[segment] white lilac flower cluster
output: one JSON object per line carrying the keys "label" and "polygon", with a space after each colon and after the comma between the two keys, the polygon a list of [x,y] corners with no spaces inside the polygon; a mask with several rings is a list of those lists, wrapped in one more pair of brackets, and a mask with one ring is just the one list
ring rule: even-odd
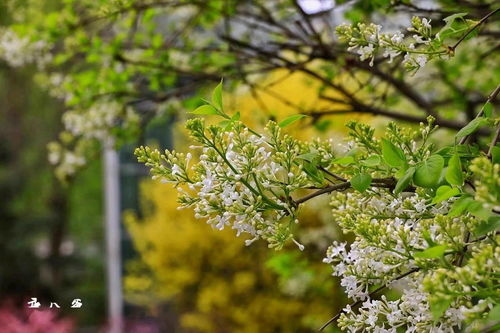
{"label": "white lilac flower cluster", "polygon": [[267,240],[270,247],[280,247],[288,240],[292,239],[300,248],[304,248],[294,240],[291,231],[293,225],[298,222],[296,215],[297,206],[290,195],[299,189],[316,185],[309,177],[301,164],[294,163],[300,155],[313,149],[325,160],[332,160],[333,156],[329,145],[303,144],[282,133],[276,123],[270,121],[265,136],[257,135],[237,121],[231,130],[226,131],[216,126],[206,126],[200,118],[188,121],[187,127],[193,138],[199,145],[190,147],[199,151],[199,162],[191,166],[193,157],[191,153],[185,155],[174,151],[167,151],[163,154],[147,147],[137,148],[136,153],[139,161],[150,167],[154,178],[173,183],[178,187],[181,194],[179,200],[181,207],[193,207],[196,218],[203,218],[215,228],[221,230],[228,226],[235,229],[238,235],[245,232],[251,236],[244,242],[248,245],[260,238]]}
{"label": "white lilac flower cluster", "polygon": [[112,131],[113,128],[131,128],[139,122],[138,114],[130,107],[125,107],[121,104],[115,101],[108,101],[103,100],[93,104],[88,110],[67,110],[63,116],[63,122],[65,127],[65,131],[61,133],[59,142],[52,142],[48,144],[48,158],[50,163],[56,166],[56,174],[61,179],[66,179],[74,174],[87,163],[86,156],[89,156],[89,152],[98,151],[97,143],[105,144],[116,141],[116,135]]}
{"label": "white lilac flower cluster", "polygon": [[[336,244],[329,248],[324,263],[333,263],[334,275],[341,277],[349,297],[356,300],[365,298],[370,286],[378,284],[387,284],[399,275],[414,268],[415,264],[412,254],[427,247],[423,233],[436,242],[441,240],[438,228],[434,226],[430,227],[427,220],[448,210],[447,202],[427,210],[425,199],[416,194],[411,196],[393,199],[387,195],[389,191],[374,188],[372,197],[367,199],[358,193],[336,193],[332,195],[333,216],[345,232],[352,232],[358,235],[366,235],[366,238],[359,237],[350,246],[349,252],[346,248],[346,243]],[[460,235],[461,228],[455,227],[454,233]]]}
{"label": "white lilac flower cluster", "polygon": [[97,139],[101,141],[108,139],[111,134],[110,129],[118,125],[118,122],[134,122],[138,121],[138,117],[135,112],[131,107],[124,107],[122,104],[115,101],[107,101],[103,100],[93,104],[90,108],[83,110],[70,110],[64,113],[63,118],[63,122],[66,130],[75,136],[79,136],[88,139]]}
{"label": "white lilac flower cluster", "polygon": [[48,153],[48,159],[51,164],[56,165],[55,172],[59,179],[67,179],[67,177],[74,175],[80,168],[84,166],[87,162],[81,147],[78,146],[72,150],[64,148],[60,143],[56,142],[51,142],[47,145]]}
{"label": "white lilac flower cluster", "polygon": [[[474,296],[498,287],[497,275],[500,271],[500,248],[489,244],[474,246],[472,258],[465,267],[454,267],[452,260],[455,256],[441,258],[449,269],[438,268],[437,259],[418,255],[432,244],[442,246],[449,254],[460,253],[466,244],[463,235],[477,226],[477,220],[470,216],[452,217],[447,216],[453,198],[432,206],[422,193],[406,194],[393,197],[388,190],[373,188],[371,197],[357,193],[336,193],[332,195],[333,216],[345,232],[353,232],[357,237],[352,244],[334,242],[323,261],[332,265],[334,276],[338,276],[349,298],[360,303],[360,307],[355,311],[350,305],[345,308],[339,318],[339,327],[350,332],[396,332],[404,328],[406,332],[451,332],[460,327],[465,317],[470,320],[480,318],[485,310],[492,307],[493,299],[484,299],[478,304],[472,301]],[[393,287],[395,280],[403,292],[399,299],[389,301],[384,296],[377,300],[370,293],[377,286]],[[438,321],[434,319],[430,304],[440,302],[448,300],[446,309]],[[458,296],[450,299],[450,294]]]}
{"label": "white lilac flower cluster", "polygon": [[28,64],[35,63],[40,68],[42,68],[52,60],[52,55],[48,51],[50,47],[44,40],[32,41],[26,36],[22,37],[14,31],[10,29],[5,29],[0,32],[0,57],[12,67],[19,67]]}
{"label": "white lilac flower cluster", "polygon": [[[478,317],[485,309],[492,308],[495,295],[492,291],[498,291],[498,275],[500,272],[500,247],[490,244],[484,243],[470,244],[471,257],[466,266],[460,267],[441,268],[427,275],[423,281],[423,287],[428,293],[430,299],[447,299],[452,295],[461,295],[463,298],[460,309],[464,316],[470,318]],[[471,298],[478,295],[484,298],[474,306],[471,302]],[[494,241],[498,243],[500,236],[495,236]],[[449,283],[449,281],[454,281],[454,283]]]}
{"label": "white lilac flower cluster", "polygon": [[440,43],[432,43],[437,38],[432,33],[431,20],[425,18],[413,17],[412,22],[412,26],[407,29],[412,35],[407,37],[400,31],[393,33],[381,33],[382,26],[371,23],[369,24],[359,23],[355,25],[343,24],[337,27],[336,31],[341,41],[349,44],[348,51],[353,51],[357,53],[362,61],[370,59],[370,66],[373,66],[377,54],[382,52],[382,56],[389,59],[389,64],[396,57],[400,55],[404,55],[403,63],[406,69],[414,71],[421,68],[432,58],[446,54],[446,51],[442,49]]}
{"label": "white lilac flower cluster", "polygon": [[490,207],[496,211],[500,211],[500,163],[492,163],[487,157],[481,157],[473,160],[470,169],[475,175],[475,185],[476,189],[475,198],[486,206]]}
{"label": "white lilac flower cluster", "polygon": [[367,298],[355,312],[349,305],[339,317],[338,323],[341,328],[350,332],[360,332],[362,331],[383,333],[395,333],[404,329],[405,332],[454,332],[454,328],[460,328],[463,319],[463,315],[459,309],[455,307],[448,308],[439,322],[434,321],[429,308],[429,304],[427,299],[428,293],[422,290],[421,278],[416,274],[415,276],[402,280],[406,285],[401,297],[395,300],[388,300],[384,295],[379,299],[373,299]]}
{"label": "white lilac flower cluster", "polygon": [[[181,207],[193,207],[196,217],[206,219],[215,229],[232,228],[239,234],[248,233],[247,246],[259,238],[268,241],[270,247],[279,248],[289,239],[303,248],[292,236],[299,205],[326,192],[331,195],[332,216],[345,233],[352,233],[356,237],[351,244],[335,242],[328,250],[324,262],[333,266],[333,273],[354,303],[344,308],[338,323],[343,330],[377,332],[452,332],[465,324],[469,327],[480,327],[499,299],[499,238],[493,232],[498,224],[498,216],[494,214],[500,198],[498,164],[483,156],[477,157],[468,149],[460,159],[462,147],[451,146],[438,150],[429,138],[436,128],[432,117],[418,129],[404,129],[390,122],[383,138],[377,138],[372,127],[354,122],[348,124],[350,140],[342,157],[335,158],[332,141],[301,142],[283,133],[278,123],[270,122],[262,136],[215,107],[208,105],[209,113],[216,113],[226,119],[218,126],[207,126],[198,118],[187,121],[187,128],[196,144],[188,154],[168,150],[164,153],[146,146],[136,149],[138,160],[150,167],[153,178],[174,184],[179,190]],[[389,287],[402,294],[398,299],[379,298],[377,292]],[[300,196],[304,189],[314,190],[305,196]],[[467,175],[470,185],[465,186],[463,175]]]}
{"label": "white lilac flower cluster", "polygon": [[[340,316],[338,322],[340,327],[350,332],[368,331],[373,332],[397,332],[404,328],[406,332],[454,332],[463,327],[463,320],[481,319],[486,310],[490,311],[494,303],[493,294],[489,291],[498,287],[497,277],[500,270],[500,248],[489,244],[479,244],[472,249],[473,256],[466,266],[447,269],[438,269],[429,274],[419,272],[406,276],[398,281],[399,286],[403,286],[401,298],[394,300],[388,300],[384,295],[378,299],[370,298],[366,292],[357,293],[362,301],[356,312],[349,304]],[[436,321],[432,314],[429,300],[434,300],[449,302],[449,306],[444,312],[440,320]],[[325,260],[330,263],[337,254],[346,255],[345,244],[334,244]],[[472,302],[473,296],[491,294],[475,303]],[[341,284],[343,285],[356,284],[356,280],[351,277]],[[461,295],[456,301],[448,300],[450,294]],[[476,324],[468,327],[469,330],[480,329],[481,325]],[[496,242],[500,239],[497,235]]]}

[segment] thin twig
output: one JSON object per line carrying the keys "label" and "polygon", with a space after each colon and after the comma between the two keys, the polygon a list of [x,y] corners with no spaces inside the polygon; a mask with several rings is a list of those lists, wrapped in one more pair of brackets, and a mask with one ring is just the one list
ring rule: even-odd
{"label": "thin twig", "polygon": [[464,242],[465,244],[462,250],[455,263],[456,266],[461,267],[466,253],[468,248],[468,244],[467,243],[469,242],[471,233],[468,230],[464,238]]}
{"label": "thin twig", "polygon": [[332,177],[340,181],[345,182],[348,180],[344,178],[333,173],[321,166],[318,166],[318,170],[319,169]]}
{"label": "thin twig", "polygon": [[[471,245],[471,244],[479,242],[488,238],[488,235],[487,235],[480,237],[476,239],[470,241],[465,245]],[[495,234],[495,235],[499,235],[500,233],[500,231],[496,231]]]}
{"label": "thin twig", "polygon": [[[345,182],[325,187],[317,191],[296,200],[293,202],[297,205],[301,204],[309,200],[321,195],[335,191],[340,191],[345,190],[351,187],[351,183],[349,181],[345,181]],[[370,186],[374,187],[389,188],[393,188],[396,184],[393,178],[377,178],[372,180],[372,184]]]}
{"label": "thin twig", "polygon": [[338,191],[347,189],[351,186],[350,182],[344,182],[342,183],[329,186],[317,191],[298,199],[294,201],[297,205],[305,202],[320,195],[333,192],[334,191]]}
{"label": "thin twig", "polygon": [[[496,88],[489,96],[487,99],[487,100],[483,106],[480,111],[475,118],[476,119],[482,116],[483,116],[486,104],[491,103],[495,100],[497,96],[500,92],[500,83]],[[470,135],[467,135],[463,137],[462,138],[459,142],[459,144],[464,144]]]}
{"label": "thin twig", "polygon": [[453,52],[454,52],[458,45],[465,40],[465,38],[482,24],[490,17],[495,14],[500,10],[500,7],[495,10],[491,12],[485,16],[477,23],[466,32],[453,46],[449,47],[450,51]]}

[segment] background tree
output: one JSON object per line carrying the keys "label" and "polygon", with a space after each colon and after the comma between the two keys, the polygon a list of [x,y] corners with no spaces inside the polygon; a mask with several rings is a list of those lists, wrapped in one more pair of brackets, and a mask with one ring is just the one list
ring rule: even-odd
{"label": "background tree", "polygon": [[[138,1],[68,1],[48,5],[35,1],[12,1],[8,3],[15,22],[1,32],[1,56],[13,67],[35,62],[40,70],[39,81],[64,102],[67,110],[62,117],[65,128],[57,142],[49,146],[51,162],[58,165],[57,172],[60,178],[71,180],[76,171],[97,155],[100,143],[111,140],[117,144],[141,137],[145,124],[158,115],[179,115],[186,108],[192,110],[201,103],[194,93],[202,92],[206,83],[218,81],[223,77],[234,86],[239,82],[249,90],[263,110],[268,108],[262,96],[268,95],[310,117],[300,119],[302,124],[313,124],[320,130],[326,130],[331,123],[325,117],[333,115],[371,114],[417,124],[432,116],[433,123],[455,132],[464,128],[471,133],[461,136],[477,142],[483,149],[487,146],[481,137],[492,133],[484,124],[495,121],[482,118],[480,109],[498,83],[498,71],[496,7],[493,1],[438,1],[429,8],[416,1],[340,1],[312,14],[308,2],[280,1]],[[374,179],[382,178],[359,167],[361,156],[354,154],[340,161],[352,170],[340,169],[340,178],[310,170],[316,156],[302,156],[308,177],[318,177],[310,184],[307,177],[292,186],[298,190],[304,185],[318,188],[319,194],[310,194],[296,204],[333,190],[350,188],[351,180],[360,191]],[[317,92],[315,99],[297,104],[271,87],[295,73],[302,73]],[[462,157],[467,171],[481,179],[476,187],[495,193],[495,178],[490,178],[496,163],[472,159],[480,153],[470,146],[474,153]],[[403,179],[413,186],[427,188],[412,169],[400,168],[397,174],[387,173],[377,187],[393,189]],[[290,234],[286,227],[281,234],[270,231],[268,239],[278,247],[286,243]],[[368,128],[351,125],[352,137],[359,140],[372,140]],[[424,152],[437,153],[428,146],[412,157],[413,162],[427,164]],[[341,25],[346,20],[353,22],[395,22],[392,26],[379,27],[373,24]],[[404,146],[412,141],[398,141],[397,127],[390,127],[388,138]],[[460,251],[457,244],[468,247],[468,240],[451,244],[440,244]],[[205,127],[197,120],[189,125],[200,134]],[[479,195],[474,200],[495,206],[495,201]],[[329,187],[321,187],[324,174],[333,182]],[[451,154],[443,153],[444,165],[450,167]],[[158,161],[148,160],[149,151],[143,151],[142,159],[153,165]],[[425,198],[434,200],[436,192],[423,193]],[[225,119],[224,127],[234,123],[238,116],[234,119]],[[218,103],[219,110],[206,109],[223,115],[222,104]],[[341,247],[335,246],[331,253],[344,253]],[[475,211],[476,222],[486,218]],[[383,147],[373,145],[381,161],[380,151]],[[467,251],[462,251],[468,262],[473,263]],[[268,81],[277,70],[281,77]],[[496,98],[490,98],[488,105],[496,106]],[[266,210],[266,214],[283,214],[279,211]],[[327,260],[334,262],[336,256],[329,253]],[[449,133],[440,133],[444,142]],[[411,155],[410,148],[399,148]],[[398,168],[397,161],[387,166]],[[352,317],[343,319],[347,326]],[[421,17],[410,20],[413,14]],[[325,148],[319,144],[314,150]],[[283,198],[288,199],[288,189]]]}
{"label": "background tree", "polygon": [[[53,299],[69,304],[76,296],[87,300],[88,310],[79,314],[77,321],[84,322],[89,326],[101,324],[104,319],[104,283],[102,262],[92,254],[98,253],[101,246],[100,169],[99,161],[92,162],[74,180],[72,186],[62,186],[47,158],[46,144],[50,141],[56,139],[62,128],[60,121],[63,105],[54,99],[34,81],[36,69],[31,66],[24,68],[13,68],[2,62],[0,66],[0,99],[2,103],[0,110],[0,191],[2,198],[0,205],[0,250],[2,257],[0,264],[0,307],[2,307],[3,323],[16,314],[10,307],[4,307],[4,302],[25,308],[25,301],[35,295],[41,300]],[[0,21],[4,24],[12,24],[12,18],[7,14],[5,1],[0,6]],[[68,315],[65,308],[62,315]]]}
{"label": "background tree", "polygon": [[[458,130],[471,120],[488,93],[494,89],[497,72],[496,31],[491,19],[473,31],[478,37],[470,41],[456,41],[470,27],[495,9],[493,1],[438,1],[431,7],[408,1],[339,1],[313,13],[309,12],[311,2],[286,0],[274,1],[174,1],[129,0],[125,1],[67,1],[55,4],[55,10],[48,15],[38,15],[40,6],[37,2],[11,1],[9,5],[18,22],[3,32],[3,57],[14,66],[35,61],[42,69],[45,84],[57,96],[65,100],[68,109],[63,118],[67,132],[61,138],[64,148],[57,144],[51,145],[51,161],[59,166],[58,171],[61,177],[73,172],[95,154],[96,143],[112,135],[118,143],[137,136],[144,124],[156,115],[179,109],[177,97],[190,95],[210,81],[219,81],[221,77],[244,83],[258,101],[266,93],[293,106],[301,113],[312,115],[309,121],[325,126],[320,120],[330,114],[367,113],[419,124],[430,114],[440,127]],[[355,22],[368,19],[378,13],[383,13],[383,19],[395,22],[385,30],[394,31],[401,25],[407,26],[412,15],[424,15],[435,24],[436,29],[443,28],[440,41],[429,54],[409,50],[411,45],[400,45],[384,56],[373,54],[363,46],[347,50],[343,41],[335,37],[334,27],[347,20]],[[324,102],[320,107],[314,103],[294,105],[287,98],[268,89],[275,83],[262,84],[261,75],[283,69],[283,78],[296,72],[302,72],[317,90],[317,97]],[[411,75],[406,70],[415,71],[429,56],[449,61],[433,61],[428,70]],[[412,43],[418,47],[427,45],[423,36]],[[184,106],[192,106],[197,100],[182,98]],[[442,19],[460,11],[469,14],[450,17],[446,22]],[[400,35],[396,35],[393,43],[399,43]],[[468,52],[467,48],[473,48],[478,52]],[[472,77],[482,77],[479,82]]]}

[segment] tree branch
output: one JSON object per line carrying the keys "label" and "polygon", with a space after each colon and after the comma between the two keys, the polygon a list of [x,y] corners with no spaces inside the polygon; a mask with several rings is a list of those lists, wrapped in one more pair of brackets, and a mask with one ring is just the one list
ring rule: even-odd
{"label": "tree branch", "polygon": [[482,24],[490,17],[495,14],[500,10],[500,7],[495,10],[491,12],[485,16],[476,24],[467,31],[453,46],[449,47],[450,52],[453,54],[455,51],[455,50],[459,45],[461,43],[465,40],[465,38]]}
{"label": "tree branch", "polygon": [[[330,193],[334,191],[340,191],[345,190],[351,187],[351,183],[349,181],[345,181],[345,182],[325,187],[317,191],[293,201],[297,205],[301,204],[307,201],[323,194]],[[391,177],[389,178],[374,178],[372,181],[371,187],[393,188],[396,184],[395,180]]]}
{"label": "tree branch", "polygon": [[[496,88],[489,96],[487,100],[483,106],[480,111],[475,118],[476,119],[483,116],[484,112],[484,107],[485,109],[486,104],[491,103],[494,101],[500,92],[500,83]],[[470,135],[467,135],[463,137],[462,138],[459,142],[459,144],[463,144],[466,142]]]}

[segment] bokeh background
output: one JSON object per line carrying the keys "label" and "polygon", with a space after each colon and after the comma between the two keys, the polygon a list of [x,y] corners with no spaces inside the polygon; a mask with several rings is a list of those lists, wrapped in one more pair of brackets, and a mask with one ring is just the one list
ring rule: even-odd
{"label": "bokeh background", "polygon": [[[150,179],[147,169],[137,163],[132,152],[140,144],[183,150],[191,145],[182,124],[223,77],[226,109],[240,112],[242,120],[256,130],[262,129],[268,120],[279,120],[302,111],[311,111],[312,118],[289,126],[289,133],[303,140],[319,137],[342,141],[347,120],[360,119],[382,129],[387,124],[388,118],[373,115],[379,106],[404,110],[397,120],[417,123],[424,118],[430,105],[440,111],[446,124],[466,123],[495,83],[489,77],[497,75],[487,63],[495,61],[485,48],[484,58],[469,60],[473,55],[463,51],[450,63],[439,62],[425,79],[420,76],[406,80],[405,72],[384,66],[375,79],[370,76],[371,68],[356,59],[337,58],[336,50],[321,55],[314,30],[296,23],[308,17],[321,27],[338,25],[344,21],[382,20],[389,28],[408,23],[412,14],[424,6],[440,4],[445,9],[422,11],[439,21],[458,6],[470,6],[472,15],[479,18],[492,4],[482,1],[415,1],[415,6],[390,7],[392,1],[241,1],[250,8],[273,7],[277,15],[299,35],[304,34],[305,49],[310,50],[310,59],[295,53],[294,44],[261,27],[242,32],[242,39],[265,46],[296,64],[267,69],[272,61],[252,53],[242,61],[216,53],[197,53],[196,45],[186,44],[190,33],[203,40],[202,47],[212,47],[211,39],[227,22],[211,12],[223,11],[226,1],[209,0],[207,11],[192,19],[190,13],[153,10],[144,15],[144,28],[132,47],[122,40],[122,30],[134,29],[134,16],[120,12],[111,19],[110,26],[84,27],[72,36],[68,23],[74,18],[63,16],[71,5],[84,14],[103,15],[114,9],[152,1],[113,0],[79,1],[65,0],[1,0],[0,5],[0,30],[22,22],[28,34],[40,28],[40,35],[52,41],[64,40],[81,53],[61,52],[53,61],[59,75],[75,76],[68,82],[42,71],[34,62],[16,65],[16,57],[4,52],[0,61],[0,332],[105,332],[114,325],[109,315],[110,292],[107,268],[119,261],[118,296],[118,306],[124,315],[122,332],[191,332],[195,333],[256,332],[310,332],[315,330],[346,304],[347,300],[329,266],[321,263],[326,249],[333,240],[345,240],[330,215],[327,198],[315,200],[302,209],[300,241],[308,249],[302,252],[293,244],[280,251],[272,251],[261,241],[249,247],[230,230],[215,231],[188,210],[177,210],[175,189]],[[119,207],[119,228],[114,231],[120,250],[112,263],[106,254],[105,191],[105,168],[100,147],[74,144],[75,150],[86,149],[86,164],[69,176],[49,163],[48,145],[55,141],[73,143],[76,139],[63,131],[62,115],[77,104],[85,111],[93,106],[108,86],[127,87],[130,82],[134,88],[130,96],[120,91],[113,98],[124,104],[133,104],[141,119],[126,134],[119,117],[109,129],[119,138],[115,151],[118,163],[113,171],[121,189],[111,198]],[[181,31],[179,45],[188,49],[187,62],[197,71],[213,65],[211,75],[172,72],[158,66],[172,59],[176,53],[161,49],[162,43],[179,37],[171,32]],[[260,70],[258,81],[265,91],[257,93],[248,77],[238,73],[247,59],[258,59],[258,65],[244,70]],[[349,108],[322,80],[342,86],[358,98],[355,110]],[[26,301],[35,296],[45,306],[53,301],[62,306],[56,311],[26,312]],[[428,103],[412,91],[418,84],[437,104]],[[483,80],[470,83],[465,74],[478,71]],[[68,306],[75,297],[83,301],[83,308],[73,309]],[[444,84],[436,86],[429,77],[444,76]],[[151,43],[149,52],[136,56],[144,43]],[[54,92],[59,84],[68,95],[62,97]],[[456,66],[459,62],[476,64],[475,68]],[[306,69],[320,74],[321,80],[308,74]],[[246,23],[239,22],[234,28],[237,33]],[[226,51],[228,47],[222,38],[222,44],[214,44]],[[289,48],[282,50],[271,42],[281,43]],[[192,28],[183,37],[184,26]],[[390,19],[383,18],[379,13],[390,14]],[[324,332],[337,332],[330,326]]]}
{"label": "bokeh background", "polygon": [[[330,239],[340,236],[337,229],[329,218],[327,200],[317,202],[303,212],[305,231],[302,240],[310,251],[302,252],[293,246],[280,252],[270,251],[263,242],[248,247],[229,230],[219,232],[194,217],[192,211],[177,211],[176,191],[168,186],[150,180],[146,170],[134,160],[133,151],[138,141],[127,143],[119,149],[120,204],[123,215],[120,235],[123,287],[124,330],[133,332],[308,332],[318,327],[347,300],[330,274],[330,267],[320,263]],[[53,323],[48,330],[87,332],[105,331],[109,324],[107,313],[103,163],[100,158],[93,159],[68,182],[60,182],[47,158],[47,143],[57,139],[62,128],[61,115],[64,110],[63,102],[51,96],[36,81],[37,68],[14,68],[0,61],[0,191],[2,198],[0,202],[0,300],[3,306],[2,323],[19,321],[19,327],[38,320]],[[278,97],[269,94],[258,99],[246,90],[228,98],[228,106],[241,112],[243,120],[255,128],[262,128],[269,119],[281,119],[297,111]],[[182,128],[183,117],[166,113],[147,125],[145,142],[161,147],[181,149],[188,147],[188,140]],[[277,71],[265,79],[273,82],[280,79],[271,90],[278,95],[294,96],[290,101],[297,104],[318,104],[317,89],[303,75],[297,74],[281,79],[284,73]],[[30,297],[37,297],[45,307],[49,302],[57,302],[62,308],[55,314],[36,319],[23,312]],[[304,139],[322,133],[321,125],[316,127],[295,127],[295,135]],[[341,136],[347,117],[339,117],[333,126]],[[2,7],[0,24],[8,25],[10,20],[7,9]],[[82,309],[72,309],[68,306],[75,297],[83,300]]]}

